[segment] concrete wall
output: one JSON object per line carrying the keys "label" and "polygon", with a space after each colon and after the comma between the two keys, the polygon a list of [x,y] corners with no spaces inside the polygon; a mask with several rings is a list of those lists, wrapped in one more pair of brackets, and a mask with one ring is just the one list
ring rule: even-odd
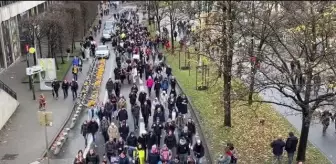
{"label": "concrete wall", "polygon": [[31,9],[39,5],[40,4],[44,3],[46,1],[21,1],[14,3],[0,8],[0,22],[8,20],[12,17],[16,17],[15,16]]}
{"label": "concrete wall", "polygon": [[10,118],[17,108],[19,104],[19,102],[17,101],[4,91],[1,88],[0,90],[0,108],[1,106],[0,115],[0,129],[2,129],[4,125],[5,125],[9,118]]}

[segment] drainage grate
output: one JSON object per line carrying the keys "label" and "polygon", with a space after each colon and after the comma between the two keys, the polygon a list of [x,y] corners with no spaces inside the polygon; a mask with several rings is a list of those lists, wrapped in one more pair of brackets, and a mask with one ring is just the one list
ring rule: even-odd
{"label": "drainage grate", "polygon": [[1,160],[13,160],[17,158],[18,154],[5,154],[2,158]]}

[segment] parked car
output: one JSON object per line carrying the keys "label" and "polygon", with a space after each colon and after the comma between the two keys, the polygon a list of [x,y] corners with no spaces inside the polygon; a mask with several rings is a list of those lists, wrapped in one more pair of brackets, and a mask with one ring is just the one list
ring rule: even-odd
{"label": "parked car", "polygon": [[109,59],[110,55],[110,52],[107,45],[99,45],[96,49],[95,55],[97,56],[95,57]]}

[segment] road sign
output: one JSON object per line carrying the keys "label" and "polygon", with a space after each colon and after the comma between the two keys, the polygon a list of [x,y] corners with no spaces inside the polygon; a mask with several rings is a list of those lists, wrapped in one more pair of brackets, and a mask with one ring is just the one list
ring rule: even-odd
{"label": "road sign", "polygon": [[30,76],[31,75],[36,74],[42,71],[42,67],[38,65],[36,66],[34,66],[26,68],[26,75]]}
{"label": "road sign", "polygon": [[29,52],[30,54],[34,54],[36,50],[34,49],[36,48],[33,47],[29,48]]}
{"label": "road sign", "polygon": [[42,126],[52,126],[52,120],[53,122],[52,116],[52,112],[48,111],[38,111],[38,116],[39,124]]}

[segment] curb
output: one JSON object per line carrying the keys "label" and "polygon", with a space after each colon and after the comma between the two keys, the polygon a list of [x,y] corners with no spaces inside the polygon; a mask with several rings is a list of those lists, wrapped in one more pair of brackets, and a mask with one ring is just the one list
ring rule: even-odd
{"label": "curb", "polygon": [[[203,145],[205,150],[205,156],[207,160],[207,162],[212,163],[214,163],[214,159],[209,150],[208,146],[208,142],[205,138],[203,134],[203,132],[202,128],[200,124],[200,119],[201,121],[199,114],[195,111],[196,107],[193,105],[192,100],[187,94],[185,94],[189,102],[190,110],[189,109],[192,118],[194,118],[197,128],[198,126],[199,131],[198,136],[199,134],[199,138],[203,141]],[[176,77],[177,86],[179,90],[183,93],[185,93],[183,89],[180,84],[179,80]],[[167,66],[167,63],[164,64]],[[172,74],[173,76],[173,73]]]}
{"label": "curb", "polygon": [[[52,148],[54,146],[55,146],[54,155],[58,154],[60,150],[63,145],[67,140],[67,137],[71,129],[69,128],[65,128],[66,126],[69,122],[71,118],[75,118],[75,122],[76,121],[83,108],[84,107],[85,107],[82,102],[86,100],[84,99],[83,99],[79,102],[75,102],[75,103],[70,114],[69,114],[65,120],[62,124],[58,131],[57,135],[55,135],[51,141],[51,142],[48,143],[48,150],[44,150],[42,154],[41,155],[41,159],[43,159]],[[96,65],[96,59],[94,59],[91,64],[89,69],[88,74],[90,74],[95,67]],[[83,85],[81,88],[81,92],[78,93],[82,94],[83,92],[84,87],[86,87],[86,89],[89,89],[90,85]],[[85,80],[84,83],[88,82],[89,83],[91,82],[90,77],[89,75]],[[77,116],[74,116],[74,113],[76,113]],[[85,97],[88,94],[84,94]]]}

